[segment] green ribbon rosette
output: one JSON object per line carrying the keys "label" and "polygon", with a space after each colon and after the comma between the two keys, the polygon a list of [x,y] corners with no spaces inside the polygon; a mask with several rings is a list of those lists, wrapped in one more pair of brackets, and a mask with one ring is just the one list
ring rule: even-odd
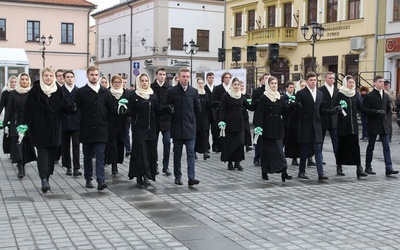
{"label": "green ribbon rosette", "polygon": [[296,100],[295,96],[291,95],[293,96],[289,96],[289,102],[295,102],[295,98]]}
{"label": "green ribbon rosette", "polygon": [[118,114],[125,114],[127,110],[127,108],[128,100],[124,98],[121,98],[123,99],[119,100],[118,105]]}
{"label": "green ribbon rosette", "polygon": [[220,128],[220,137],[225,137],[225,133],[226,123],[222,121],[218,123],[218,127]]}
{"label": "green ribbon rosette", "polygon": [[344,110],[344,108],[347,108],[348,106],[346,102],[347,101],[341,100],[340,100],[339,104],[342,108],[342,112],[343,116],[346,116],[347,114]]}
{"label": "green ribbon rosette", "polygon": [[251,105],[252,103],[252,99],[246,99],[246,101],[249,102],[247,103]]}
{"label": "green ribbon rosette", "polygon": [[25,134],[28,129],[28,126],[26,124],[22,124],[18,126],[17,127],[16,129],[19,137],[18,139],[18,143],[19,145],[22,141]]}
{"label": "green ribbon rosette", "polygon": [[253,142],[254,140],[254,144],[257,144],[258,139],[261,134],[262,136],[263,129],[260,127],[256,127],[254,130],[254,132],[255,136]]}

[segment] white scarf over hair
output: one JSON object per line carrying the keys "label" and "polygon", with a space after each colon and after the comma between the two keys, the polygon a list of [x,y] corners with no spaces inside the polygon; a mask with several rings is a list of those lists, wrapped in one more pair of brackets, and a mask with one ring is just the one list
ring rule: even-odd
{"label": "white scarf over hair", "polygon": [[9,92],[13,90],[13,88],[11,88],[11,80],[13,79],[17,79],[18,82],[18,78],[13,75],[14,76],[12,76],[9,78],[7,83],[3,90],[3,91],[7,91]]}
{"label": "white scarf over hair", "polygon": [[[19,74],[16,85],[15,90],[17,92],[20,94],[24,94],[28,92],[31,88],[31,80],[28,74],[24,72],[20,74]],[[26,88],[22,88],[20,84],[20,80],[22,75],[27,75],[28,77],[28,86]]]}
{"label": "white scarf over hair", "polygon": [[347,83],[347,77],[349,76],[347,76],[343,79],[342,84],[343,85],[339,88],[339,92],[343,94],[347,97],[352,97],[354,96],[356,92],[355,91],[355,85],[353,89],[348,88]]}
{"label": "white scarf over hair", "polygon": [[[228,85],[228,89],[227,93],[233,98],[235,99],[239,99],[242,97],[242,93],[239,86],[239,90],[237,91],[234,90],[232,84],[232,79]],[[224,84],[223,82],[222,84]]]}
{"label": "white scarf over hair", "polygon": [[118,89],[115,89],[113,85],[111,83],[110,91],[113,96],[114,96],[118,101],[123,94],[123,90],[124,91],[122,87]]}
{"label": "white scarf over hair", "polygon": [[281,98],[281,96],[278,90],[274,91],[270,88],[270,87],[268,82],[266,80],[265,87],[264,95],[273,102],[275,102]]}
{"label": "white scarf over hair", "polygon": [[[43,76],[42,78],[44,72],[45,71],[41,70],[40,75],[40,87],[43,92],[49,97],[51,96],[51,94],[57,91],[56,79],[54,71],[51,72],[53,75],[53,81],[50,85],[46,85],[43,80]],[[47,71],[49,72],[51,71]]]}
{"label": "white scarf over hair", "polygon": [[204,85],[202,89],[201,90],[198,86],[197,90],[198,88],[198,94],[200,95],[204,95],[206,93],[204,87]]}
{"label": "white scarf over hair", "polygon": [[[146,100],[148,100],[150,97],[154,92],[152,88],[150,86],[150,80],[149,76],[145,73],[141,73],[136,79],[136,88],[135,93],[139,96]],[[143,89],[140,83],[140,79],[143,75],[147,76],[149,83],[147,89]]]}

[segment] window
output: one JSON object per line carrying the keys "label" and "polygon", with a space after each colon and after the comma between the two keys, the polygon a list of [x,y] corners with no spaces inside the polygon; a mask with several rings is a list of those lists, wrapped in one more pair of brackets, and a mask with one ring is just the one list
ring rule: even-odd
{"label": "window", "polygon": [[0,19],[0,40],[6,40],[6,20],[4,19]]}
{"label": "window", "polygon": [[101,39],[101,46],[100,44],[101,48],[101,52],[100,52],[102,59],[104,56],[105,43],[104,39]]}
{"label": "window", "polygon": [[122,43],[121,39],[121,35],[118,35],[118,41],[117,39],[118,47],[118,55],[121,55],[122,48],[121,45],[121,41]]}
{"label": "window", "polygon": [[307,24],[310,25],[312,21],[317,21],[317,0],[309,0],[308,3],[308,15]]}
{"label": "window", "polygon": [[338,21],[337,20],[337,14],[338,4],[338,0],[328,0],[327,3],[327,23],[334,22]]}
{"label": "window", "polygon": [[112,51],[112,38],[109,38],[108,41],[108,46],[109,44],[108,51],[108,55],[110,58]]}
{"label": "window", "polygon": [[209,51],[209,30],[197,30],[197,44],[199,47],[198,51]]}
{"label": "window", "polygon": [[235,36],[241,36],[242,34],[242,14],[240,11],[239,13],[235,13]]}
{"label": "window", "polygon": [[292,4],[290,3],[285,3],[284,6],[284,27],[291,27],[292,19]]}
{"label": "window", "polygon": [[268,27],[275,27],[276,13],[276,7],[274,6],[269,6],[268,9]]}
{"label": "window", "polygon": [[27,21],[27,41],[34,42],[36,42],[36,37],[40,37],[40,22],[38,21]]}
{"label": "window", "polygon": [[348,18],[349,20],[356,19],[360,18],[360,0],[349,0],[348,13]]}
{"label": "window", "polygon": [[248,29],[246,30],[251,31],[255,29],[255,10],[249,10],[248,13]]}
{"label": "window", "polygon": [[123,34],[122,37],[122,54],[126,54],[126,34]]}
{"label": "window", "polygon": [[184,30],[180,28],[171,28],[171,50],[182,50],[183,48],[183,34]]}
{"label": "window", "polygon": [[393,0],[393,21],[397,21],[400,20],[400,0]]}
{"label": "window", "polygon": [[74,24],[70,23],[62,23],[61,26],[61,43],[68,44],[73,44],[74,42]]}

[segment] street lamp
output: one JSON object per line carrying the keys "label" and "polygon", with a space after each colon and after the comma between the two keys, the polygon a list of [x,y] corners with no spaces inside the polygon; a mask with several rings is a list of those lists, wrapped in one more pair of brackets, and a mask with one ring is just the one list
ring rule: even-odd
{"label": "street lamp", "polygon": [[50,35],[47,39],[48,39],[48,43],[46,43],[46,37],[43,34],[40,38],[38,34],[35,38],[35,39],[42,48],[41,51],[42,49],[43,66],[44,69],[45,65],[45,54],[46,46],[49,46],[51,43],[53,39],[52,35]]}
{"label": "street lamp", "polygon": [[[190,40],[189,45],[185,42],[183,45],[183,49],[186,54],[190,54],[190,84],[192,87],[192,75],[193,71],[192,60],[192,56],[198,52],[199,47],[191,38],[191,42]],[[189,49],[189,50],[186,49],[190,48]]]}
{"label": "street lamp", "polygon": [[305,40],[311,41],[312,51],[312,71],[315,72],[314,50],[314,46],[316,42],[316,41],[320,41],[324,34],[324,32],[325,28],[320,24],[314,21],[312,21],[310,25],[311,27],[312,33],[310,37],[308,38],[306,38],[307,32],[308,34],[309,27],[305,25],[300,28],[303,36]]}
{"label": "street lamp", "polygon": [[[158,46],[154,45],[156,46],[145,46],[146,40],[147,39],[143,38],[141,40],[142,47],[143,46],[146,48],[144,49],[149,49],[153,51],[154,53],[159,51]],[[165,55],[171,43],[171,38],[168,38],[167,41],[167,46],[163,46],[161,47],[163,55],[164,53]]]}

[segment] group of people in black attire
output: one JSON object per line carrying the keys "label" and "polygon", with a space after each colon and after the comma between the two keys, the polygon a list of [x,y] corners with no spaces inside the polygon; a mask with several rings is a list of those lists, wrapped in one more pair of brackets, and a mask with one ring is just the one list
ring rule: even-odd
{"label": "group of people in black attire", "polygon": [[[306,172],[306,160],[315,155],[319,181],[328,179],[323,170],[322,147],[326,130],[330,132],[338,175],[344,175],[342,165],[355,165],[357,177],[374,174],[371,164],[376,136],[380,135],[384,151],[386,175],[398,174],[391,163],[386,114],[391,112],[387,94],[383,91],[383,77],[374,77],[374,89],[367,95],[362,103],[357,93],[354,78],[350,76],[345,77],[339,90],[333,86],[334,76],[332,72],[325,73],[325,85],[317,89],[317,75],[313,72],[308,73],[305,80],[298,82],[295,93],[294,82],[286,85],[287,92],[281,95],[278,89],[278,80],[267,73],[260,78],[260,86],[254,90],[251,99],[246,93],[243,82],[226,71],[222,76],[221,85],[213,86],[214,76],[211,72],[206,75],[206,84],[202,78],[196,79],[197,89],[189,85],[190,71],[185,68],[179,69],[177,85],[171,87],[166,80],[166,71],[163,67],[156,71],[156,79],[152,84],[146,72],[136,78],[136,91],[129,91],[123,85],[124,79],[118,75],[112,76],[109,88],[100,84],[98,67],[87,68],[87,84],[80,88],[75,86],[75,76],[73,71],[63,71],[64,84],[60,86],[56,80],[56,73],[50,68],[41,69],[39,80],[32,84],[28,74],[24,73],[10,79],[2,94],[0,108],[5,110],[4,120],[0,125],[4,130],[3,151],[11,154],[12,163],[17,163],[18,177],[22,179],[25,174],[25,164],[36,159],[43,194],[50,190],[49,177],[53,174],[57,152],[62,144],[63,165],[67,168],[67,175],[81,176],[79,160],[79,143],[83,145],[85,187],[93,188],[93,156],[96,161],[97,190],[106,189],[104,165],[111,164],[113,174],[119,173],[117,165],[123,162],[127,132],[127,118],[131,119],[132,144],[128,177],[136,178],[138,186],[147,187],[158,173],[157,143],[159,134],[163,135],[163,149],[162,172],[168,176],[172,174],[169,168],[170,143],[171,137],[174,145],[174,169],[175,184],[182,185],[181,161],[183,144],[186,148],[187,158],[188,186],[198,185],[200,181],[195,178],[195,164],[196,152],[203,154],[204,161],[210,157],[209,151],[220,152],[221,161],[228,162],[228,169],[243,171],[244,151],[252,150],[249,118],[247,110],[254,111],[255,158],[253,163],[262,167],[262,179],[267,180],[270,173],[281,173],[282,182],[293,178],[287,172],[287,158],[292,158],[292,165],[300,158],[298,178],[308,179]],[[365,172],[361,166],[357,119],[358,110],[368,117],[369,143],[367,149]],[[71,168],[70,147],[72,142],[73,154],[73,174]],[[208,143],[210,127],[212,135],[212,144]]]}

